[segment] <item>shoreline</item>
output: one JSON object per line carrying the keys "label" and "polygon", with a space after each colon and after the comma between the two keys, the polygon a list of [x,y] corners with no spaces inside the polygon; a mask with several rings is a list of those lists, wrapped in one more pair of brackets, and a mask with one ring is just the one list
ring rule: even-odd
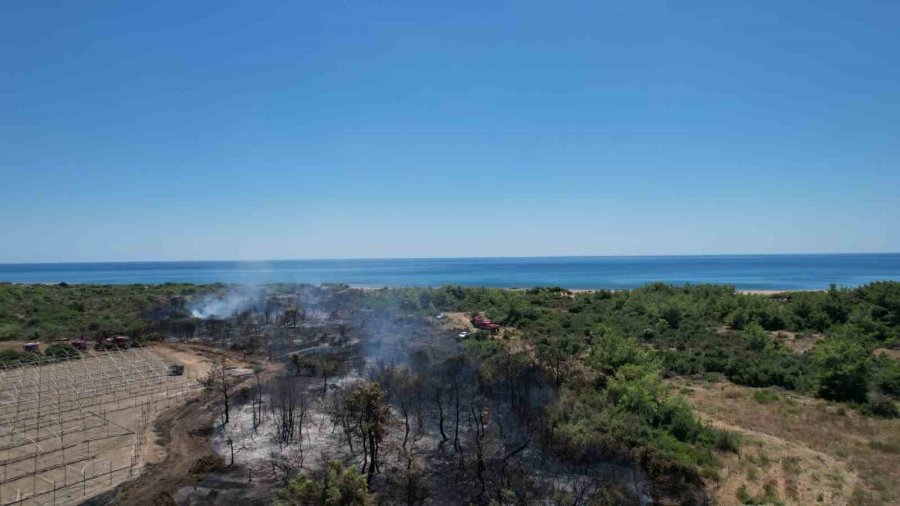
{"label": "shoreline", "polygon": [[[338,282],[309,283],[299,282],[235,283],[229,282],[179,282],[178,284],[198,286],[218,285],[233,286],[264,286],[282,284],[292,284],[318,286],[331,285],[343,285],[351,289],[370,291],[388,289],[421,288],[439,288],[452,285],[409,285],[387,286],[360,285]],[[480,285],[458,285],[467,288],[482,288],[517,291],[529,290],[533,288],[560,288],[572,293],[617,292],[636,290],[648,284],[627,288],[568,288],[560,286],[504,287]],[[56,286],[64,283],[70,286],[161,286],[168,283],[108,283],[74,282],[63,281],[57,282],[21,282],[0,280],[0,286]],[[763,295],[767,296],[785,293],[808,292],[824,292],[828,289],[805,288],[801,289],[739,289],[735,288],[734,293],[742,295]],[[840,287],[854,289],[863,285]],[[715,284],[715,286],[726,286],[730,283]],[[673,285],[668,285],[678,288],[687,285]]]}
{"label": "shoreline", "polygon": [[84,266],[96,265],[199,264],[209,263],[218,264],[271,264],[295,262],[321,263],[326,262],[371,262],[446,261],[471,260],[541,260],[572,259],[662,259],[685,258],[730,258],[779,257],[784,258],[807,257],[900,256],[900,251],[865,251],[863,252],[818,252],[738,253],[676,254],[598,254],[564,255],[506,255],[484,256],[447,256],[346,257],[268,258],[246,259],[218,259],[120,260],[60,261],[40,261],[36,262],[8,261],[0,261],[0,267],[55,266]]}
{"label": "shoreline", "polygon": [[826,289],[790,289],[788,290],[735,290],[735,293],[745,295],[774,295],[784,293],[809,292],[826,292]]}
{"label": "shoreline", "polygon": [[[733,293],[741,295],[759,295],[768,296],[786,293],[808,292],[812,293],[817,292],[826,292],[828,289],[817,289],[807,288],[805,289],[735,289]],[[387,289],[420,288],[439,288],[450,285],[435,286],[419,285],[395,286],[383,286],[357,285],[342,283],[324,283],[327,284],[344,284],[351,289],[356,289],[366,291],[371,291]],[[641,288],[646,285],[630,288],[575,288],[557,287],[572,293],[616,292],[629,291]],[[498,287],[478,285],[460,285],[466,288],[485,288],[502,290],[519,291],[529,290],[533,288],[558,288],[549,286],[521,287]],[[669,285],[677,288],[685,285]],[[859,287],[855,286],[853,287],[842,287],[845,288],[854,289]],[[724,284],[715,286],[723,286],[728,284]]]}
{"label": "shoreline", "polygon": [[[750,289],[746,290],[740,289],[735,289],[733,293],[741,295],[759,295],[768,296],[786,293],[809,292],[825,292],[825,289]],[[565,289],[570,292],[577,293],[589,293],[601,291],[617,292],[620,291],[634,290],[636,288],[631,288],[627,289]],[[684,285],[671,285],[678,287]],[[848,287],[852,289],[858,287]],[[516,289],[519,290],[526,290],[524,289]]]}

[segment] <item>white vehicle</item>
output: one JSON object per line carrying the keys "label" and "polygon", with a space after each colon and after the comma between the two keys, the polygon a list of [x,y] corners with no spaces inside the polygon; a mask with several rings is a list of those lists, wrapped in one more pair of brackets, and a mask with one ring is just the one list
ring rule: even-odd
{"label": "white vehicle", "polygon": [[445,317],[447,316],[443,313],[439,313],[435,318],[439,320],[447,318]]}
{"label": "white vehicle", "polygon": [[459,338],[461,339],[465,339],[471,334],[467,331],[463,331],[459,333]]}

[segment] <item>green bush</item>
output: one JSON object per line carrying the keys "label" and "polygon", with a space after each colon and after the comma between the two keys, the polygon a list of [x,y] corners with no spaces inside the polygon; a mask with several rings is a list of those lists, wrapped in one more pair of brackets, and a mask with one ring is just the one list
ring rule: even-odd
{"label": "green bush", "polygon": [[818,392],[823,398],[840,401],[864,402],[867,390],[871,358],[871,352],[856,340],[846,336],[833,336],[819,343],[814,351],[814,358],[818,379]]}
{"label": "green bush", "polygon": [[896,402],[891,397],[876,391],[874,392],[869,392],[866,397],[866,402],[864,406],[865,411],[873,415],[888,418],[895,418],[900,416]]}
{"label": "green bush", "polygon": [[712,431],[713,439],[713,446],[720,451],[735,453],[738,453],[741,445],[742,439],[739,433],[730,431],[713,429]]}
{"label": "green bush", "polygon": [[0,341],[5,341],[10,340],[21,339],[24,333],[24,331],[21,325],[17,323],[5,323],[0,325]]}
{"label": "green bush", "polygon": [[0,350],[0,364],[11,364],[20,361],[24,360],[30,355],[22,351],[14,350]]}
{"label": "green bush", "polygon": [[45,356],[58,359],[64,359],[78,356],[78,351],[73,347],[67,343],[57,343],[47,347],[44,353]]}
{"label": "green bush", "polygon": [[766,404],[770,403],[779,399],[780,397],[777,393],[770,390],[756,390],[753,394],[754,399],[761,404]]}
{"label": "green bush", "polygon": [[376,504],[375,497],[367,489],[366,479],[353,466],[345,467],[340,461],[332,460],[324,470],[310,474],[302,474],[290,480],[287,486],[278,493],[276,504],[286,506],[306,506],[310,505],[325,506],[370,506]]}

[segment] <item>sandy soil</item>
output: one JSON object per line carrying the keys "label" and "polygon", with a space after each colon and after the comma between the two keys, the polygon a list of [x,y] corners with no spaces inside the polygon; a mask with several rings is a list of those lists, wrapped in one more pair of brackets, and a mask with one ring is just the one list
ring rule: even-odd
{"label": "sandy soil", "polygon": [[[195,497],[200,483],[206,478],[205,473],[191,472],[196,463],[201,459],[215,455],[210,439],[213,433],[212,429],[221,410],[218,397],[213,392],[203,392],[186,404],[163,413],[154,424],[155,443],[161,450],[155,463],[148,465],[138,478],[97,499],[93,504],[139,505],[154,504],[172,504],[173,497]],[[204,377],[217,361],[226,360],[226,367],[259,368],[268,374],[275,366],[259,358],[245,358],[242,353],[217,349],[196,344],[167,344],[160,353],[172,360],[186,365],[186,374]],[[252,381],[252,376],[236,377],[233,391],[236,395]],[[201,496],[201,501],[211,500],[210,504],[215,504],[215,492],[210,498],[208,493]]]}
{"label": "sandy soil", "polygon": [[213,361],[210,355],[206,353],[198,352],[196,347],[178,343],[170,343],[172,344],[156,345],[150,349],[156,353],[162,356],[169,362],[180,364],[185,366],[185,373],[188,377],[196,379],[206,376],[212,367]]}
{"label": "sandy soil", "polygon": [[[38,495],[37,501],[51,500],[54,504],[75,504],[135,476],[147,461],[153,462],[159,453],[148,436],[150,424],[163,411],[189,397],[194,387],[187,378],[167,376],[169,362],[149,348],[111,352],[86,352],[84,358],[37,367],[29,366],[0,372],[0,437],[4,450],[0,458],[6,482],[0,494],[2,504],[8,503],[11,497]],[[42,392],[38,400],[38,387]]]}
{"label": "sandy soil", "polygon": [[165,497],[182,485],[190,481],[190,469],[194,462],[203,457],[211,454],[205,429],[211,426],[215,417],[215,413],[206,408],[212,400],[212,395],[205,394],[199,398],[192,400],[185,405],[165,413],[156,421],[154,428],[157,438],[157,444],[164,448],[164,457],[154,464],[148,465],[138,479],[128,482],[117,490],[96,500],[93,504],[118,504],[125,505],[166,504]]}
{"label": "sandy soil", "polygon": [[440,320],[430,318],[439,328],[444,329],[458,331],[466,330],[472,333],[475,329],[470,320],[467,313],[461,312],[446,312],[446,319]]}
{"label": "sandy soil", "polygon": [[896,349],[883,348],[879,348],[873,351],[876,356],[884,356],[894,360],[900,360],[900,350]]}
{"label": "sandy soil", "polygon": [[725,455],[719,481],[710,485],[719,505],[735,505],[742,504],[740,489],[744,490],[747,497],[765,497],[767,487],[775,492],[780,499],[793,504],[849,504],[853,491],[858,487],[859,476],[844,462],[800,444],[761,432],[705,417],[714,427],[738,432],[743,438],[743,446],[739,455]]}
{"label": "sandy soil", "polygon": [[22,351],[25,341],[0,341],[0,351],[7,350]]}
{"label": "sandy soil", "polygon": [[826,336],[819,334],[800,334],[795,332],[783,331],[775,331],[770,333],[773,339],[777,341],[783,345],[793,353],[798,354],[806,353],[812,351],[819,342],[824,340]]}
{"label": "sandy soil", "polygon": [[721,504],[740,504],[738,491],[742,486],[750,497],[759,498],[764,494],[767,486],[776,493],[779,499],[788,504],[896,504],[900,497],[900,469],[896,466],[900,445],[900,421],[868,417],[842,406],[780,390],[743,387],[726,382],[713,383],[695,382],[678,378],[670,381],[695,407],[702,418],[717,426],[734,430],[744,435],[745,441],[739,456],[722,455],[724,465],[719,481],[710,483],[710,493]]}

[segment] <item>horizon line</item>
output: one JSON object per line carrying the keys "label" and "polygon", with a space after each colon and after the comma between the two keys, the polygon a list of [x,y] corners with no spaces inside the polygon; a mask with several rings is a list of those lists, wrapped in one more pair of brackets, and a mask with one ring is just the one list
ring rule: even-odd
{"label": "horizon line", "polygon": [[179,263],[257,263],[311,261],[376,261],[455,260],[498,259],[558,259],[599,258],[662,258],[685,257],[765,257],[788,256],[844,256],[867,255],[899,255],[900,251],[877,252],[789,253],[717,253],[695,254],[647,254],[625,255],[519,255],[430,257],[329,257],[258,259],[245,259],[241,260],[231,259],[203,260],[107,260],[73,261],[21,262],[0,262],[0,266],[49,265],[116,264]]}

